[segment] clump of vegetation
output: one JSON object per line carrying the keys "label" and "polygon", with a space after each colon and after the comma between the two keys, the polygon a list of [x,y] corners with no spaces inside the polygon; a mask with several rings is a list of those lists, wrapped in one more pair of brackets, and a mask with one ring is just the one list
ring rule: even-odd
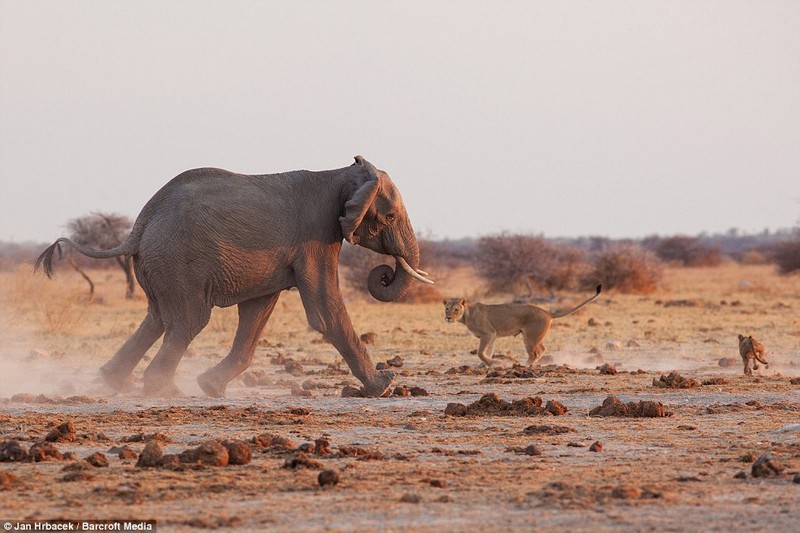
{"label": "clump of vegetation", "polygon": [[596,280],[603,284],[604,288],[613,289],[628,293],[650,293],[655,291],[662,277],[663,269],[661,261],[651,252],[635,244],[623,244],[610,247],[597,255],[594,262],[595,268],[590,280]]}
{"label": "clump of vegetation", "polygon": [[487,281],[489,292],[507,292],[518,287],[527,288],[527,294],[515,295],[530,297],[534,287],[549,290],[570,290],[578,288],[582,279],[591,271],[591,266],[587,263],[585,252],[575,247],[558,245],[538,236],[505,233],[498,235],[480,238],[477,249],[476,266],[478,273]]}
{"label": "clump of vegetation", "polygon": [[722,261],[722,256],[720,247],[703,243],[699,238],[684,236],[675,236],[663,239],[658,239],[654,247],[656,255],[663,261],[684,266],[695,267],[699,267],[718,266]]}
{"label": "clump of vegetation", "polygon": [[794,239],[775,245],[772,254],[773,260],[776,264],[781,274],[788,274],[800,271],[800,235]]}

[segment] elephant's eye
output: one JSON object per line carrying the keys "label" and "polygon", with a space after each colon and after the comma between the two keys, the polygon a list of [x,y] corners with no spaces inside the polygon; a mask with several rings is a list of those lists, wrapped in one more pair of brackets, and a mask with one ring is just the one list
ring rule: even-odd
{"label": "elephant's eye", "polygon": [[393,222],[395,218],[395,215],[393,214],[389,214],[385,217],[388,222]]}

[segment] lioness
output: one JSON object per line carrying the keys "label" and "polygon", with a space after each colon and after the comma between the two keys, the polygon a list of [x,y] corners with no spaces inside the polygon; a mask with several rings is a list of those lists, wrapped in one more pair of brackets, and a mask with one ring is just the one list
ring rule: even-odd
{"label": "lioness", "polygon": [[468,305],[465,298],[447,299],[443,300],[445,308],[445,319],[447,323],[461,322],[480,340],[478,355],[485,365],[491,366],[494,342],[498,336],[514,336],[522,332],[525,349],[528,356],[527,365],[533,365],[543,356],[545,349],[541,342],[550,329],[553,319],[567,316],[579,310],[596,299],[601,294],[601,285],[598,285],[594,296],[577,306],[563,313],[553,314],[531,304],[505,304],[489,305],[478,303]]}
{"label": "lioness", "polygon": [[763,345],[751,336],[745,336],[738,334],[739,344],[739,350],[744,366],[744,375],[752,375],[752,370],[759,368],[758,361],[767,366],[769,364],[764,358],[765,349]]}

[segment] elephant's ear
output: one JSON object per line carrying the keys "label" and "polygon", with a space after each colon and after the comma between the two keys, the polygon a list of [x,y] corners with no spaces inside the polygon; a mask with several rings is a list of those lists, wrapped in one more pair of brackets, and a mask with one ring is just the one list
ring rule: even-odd
{"label": "elephant's ear", "polygon": [[372,204],[378,192],[380,183],[374,166],[360,156],[355,157],[356,164],[364,169],[369,178],[360,185],[345,204],[344,215],[339,218],[343,234],[345,239],[352,244],[358,244],[358,237],[353,234],[361,223],[369,208]]}

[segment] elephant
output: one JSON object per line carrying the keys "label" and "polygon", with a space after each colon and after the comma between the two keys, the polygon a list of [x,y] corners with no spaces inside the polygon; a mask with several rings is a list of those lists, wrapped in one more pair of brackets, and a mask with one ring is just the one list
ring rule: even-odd
{"label": "elephant", "polygon": [[144,206],[124,243],[109,250],[92,250],[62,236],[38,257],[34,270],[41,268],[52,278],[54,253],[65,243],[91,258],[133,257],[135,275],[147,298],[147,314],[138,329],[100,369],[103,381],[118,391],[128,388],[131,374],[148,349],[163,335],[163,343],[143,373],[144,394],[151,396],[172,396],[180,393],[174,382],[175,371],[190,342],[208,323],[213,307],[238,306],[238,325],[230,352],[217,364],[196,378],[206,396],[223,397],[228,383],[251,365],[257,342],[283,290],[297,287],[309,324],[340,352],[367,396],[378,397],[388,393],[395,377],[391,371],[377,371],[349,318],[338,283],[339,254],[344,240],[395,258],[395,269],[385,263],[374,268],[366,279],[370,295],[381,302],[392,302],[402,296],[414,280],[433,283],[420,268],[419,247],[401,195],[389,176],[359,155],[351,166],[334,170],[318,171],[301,170],[268,175],[246,175],[215,168],[202,168],[185,171],[164,185]]}

